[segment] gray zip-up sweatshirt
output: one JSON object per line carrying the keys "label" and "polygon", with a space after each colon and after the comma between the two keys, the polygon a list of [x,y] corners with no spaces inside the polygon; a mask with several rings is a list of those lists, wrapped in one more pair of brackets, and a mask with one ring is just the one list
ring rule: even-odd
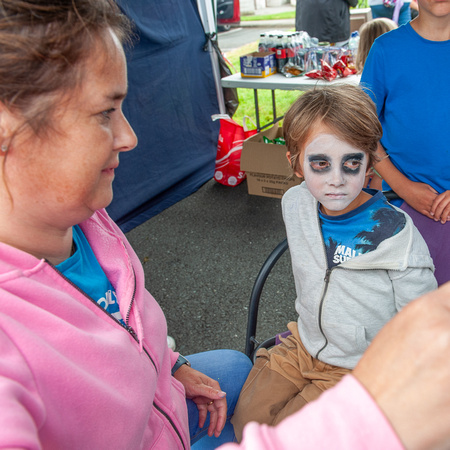
{"label": "gray zip-up sweatshirt", "polygon": [[399,233],[381,242],[375,250],[358,256],[328,270],[325,246],[323,241],[318,212],[318,202],[310,193],[305,183],[287,190],[282,200],[282,207],[291,257],[297,295],[295,306],[299,315],[298,327],[301,340],[310,354],[323,362],[346,368],[353,369],[368,346],[380,329],[406,304],[425,293],[437,288],[437,283],[433,274],[434,266],[425,242],[407,214],[406,225]]}

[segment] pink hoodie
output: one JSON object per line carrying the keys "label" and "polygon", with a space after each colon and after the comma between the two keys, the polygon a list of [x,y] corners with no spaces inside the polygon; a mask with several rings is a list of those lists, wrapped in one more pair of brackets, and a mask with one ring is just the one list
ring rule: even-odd
{"label": "pink hoodie", "polygon": [[228,444],[221,446],[219,450],[282,450],[287,449],[310,450],[326,449],[343,450],[377,450],[381,449],[400,450],[404,448],[401,442],[390,424],[369,394],[352,375],[347,375],[333,388],[325,392],[315,401],[307,405],[298,412],[287,418],[275,427],[253,423],[248,424],[244,429],[243,440],[241,444]]}
{"label": "pink hoodie", "polygon": [[51,264],[0,242],[0,447],[63,449],[185,449],[189,448],[188,418],[183,386],[171,376],[171,369],[178,355],[167,348],[167,326],[162,310],[145,288],[142,266],[122,233],[104,211],[98,211],[81,226],[107,276],[116,290],[122,316],[130,327],[129,332],[61,275]]}

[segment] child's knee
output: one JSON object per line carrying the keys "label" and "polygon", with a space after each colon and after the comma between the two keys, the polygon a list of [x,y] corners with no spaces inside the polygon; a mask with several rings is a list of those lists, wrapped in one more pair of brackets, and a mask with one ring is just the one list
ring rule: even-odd
{"label": "child's knee", "polygon": [[234,427],[236,436],[239,442],[242,438],[243,427],[250,421],[255,421],[261,424],[267,424],[271,425],[274,419],[287,402],[298,392],[297,387],[291,382],[283,376],[270,368],[269,361],[269,355],[266,350],[262,355],[257,358],[253,367],[242,390],[231,421]]}

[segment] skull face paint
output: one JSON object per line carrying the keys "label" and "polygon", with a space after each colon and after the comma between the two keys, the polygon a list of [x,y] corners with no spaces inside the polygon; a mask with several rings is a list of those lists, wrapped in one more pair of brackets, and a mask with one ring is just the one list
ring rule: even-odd
{"label": "skull face paint", "polygon": [[365,202],[368,195],[362,189],[364,185],[368,162],[368,158],[364,151],[358,149],[330,134],[320,133],[313,137],[312,141],[308,143],[304,151],[303,166],[303,171],[306,184],[310,192],[320,202],[322,212],[328,215],[341,215],[353,210]]}

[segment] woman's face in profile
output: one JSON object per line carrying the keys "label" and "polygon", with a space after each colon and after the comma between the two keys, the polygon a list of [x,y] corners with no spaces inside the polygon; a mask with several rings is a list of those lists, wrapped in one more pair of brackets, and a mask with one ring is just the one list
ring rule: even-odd
{"label": "woman's face in profile", "polygon": [[15,139],[6,164],[7,181],[15,207],[21,207],[36,220],[45,220],[62,227],[69,227],[89,217],[96,210],[106,207],[112,201],[112,185],[115,170],[119,163],[119,152],[132,150],[137,144],[136,136],[122,113],[122,104],[127,92],[127,77],[125,56],[121,45],[116,36],[111,32],[106,46],[98,44],[83,67],[82,84],[73,92],[67,93],[60,98],[52,122],[53,129],[46,134],[45,138],[38,138],[29,131],[20,133]]}

